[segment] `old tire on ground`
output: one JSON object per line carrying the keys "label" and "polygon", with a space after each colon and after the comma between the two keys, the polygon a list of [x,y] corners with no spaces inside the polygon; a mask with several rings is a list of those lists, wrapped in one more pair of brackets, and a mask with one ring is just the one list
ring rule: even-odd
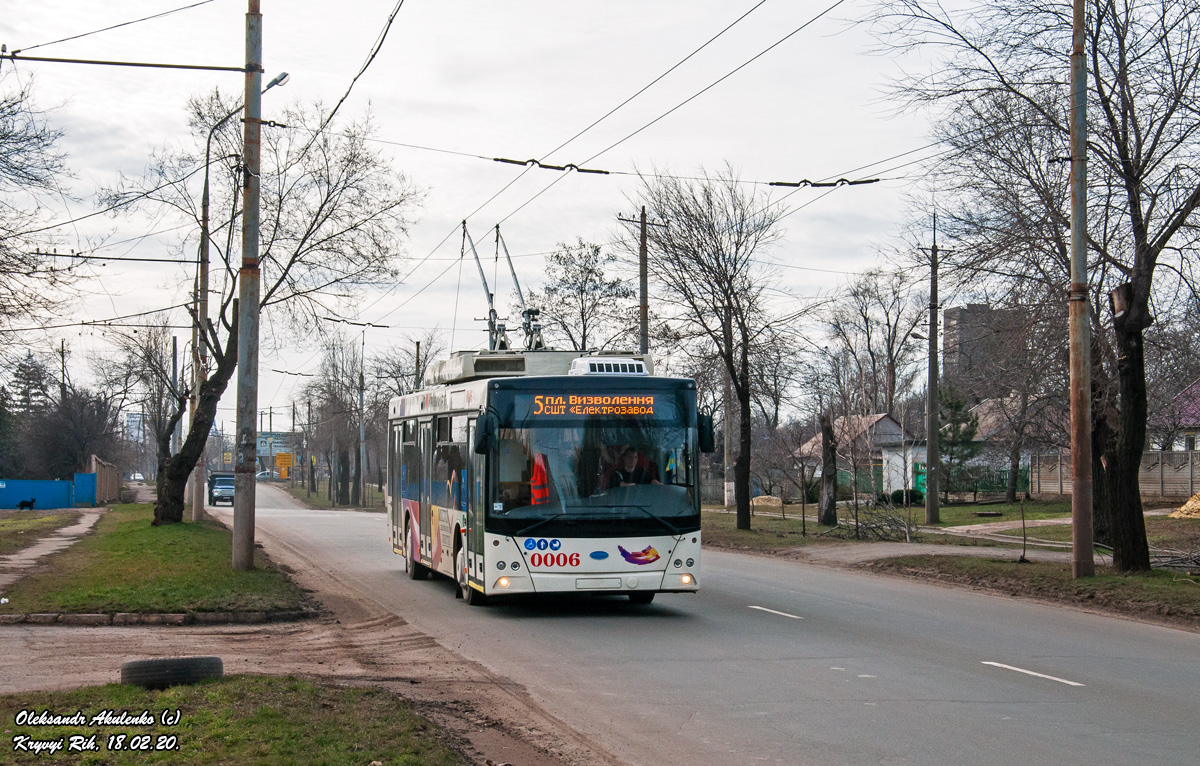
{"label": "old tire on ground", "polygon": [[223,663],[220,657],[213,656],[198,656],[194,657],[161,658],[129,661],[122,664],[120,670],[120,683],[141,686],[148,689],[162,689],[172,685],[189,684],[212,678],[219,678],[223,676]]}
{"label": "old tire on ground", "polygon": [[631,592],[628,594],[630,601],[634,604],[643,605],[651,603],[653,601],[655,594],[654,592]]}

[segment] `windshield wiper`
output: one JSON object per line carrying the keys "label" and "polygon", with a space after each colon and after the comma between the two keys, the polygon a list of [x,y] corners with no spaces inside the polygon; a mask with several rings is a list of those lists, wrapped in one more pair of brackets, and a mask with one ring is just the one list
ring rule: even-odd
{"label": "windshield wiper", "polygon": [[608,507],[619,508],[633,508],[641,511],[664,526],[674,535],[678,537],[681,533],[679,529],[664,519],[643,506],[637,505],[614,505]]}
{"label": "windshield wiper", "polygon": [[529,532],[563,516],[568,515],[564,513],[559,513],[540,520],[513,534],[514,537],[521,537],[526,536]]}

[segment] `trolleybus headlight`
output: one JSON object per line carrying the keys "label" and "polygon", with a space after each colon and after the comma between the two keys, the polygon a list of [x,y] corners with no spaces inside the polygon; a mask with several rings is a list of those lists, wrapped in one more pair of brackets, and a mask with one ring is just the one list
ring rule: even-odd
{"label": "trolleybus headlight", "polygon": [[677,559],[675,560],[674,561],[674,566],[677,568],[682,566],[682,561],[678,559]]}
{"label": "trolleybus headlight", "polygon": [[510,584],[509,578],[505,577],[500,577],[497,583],[500,588],[508,588]]}
{"label": "trolleybus headlight", "polygon": [[694,559],[690,558],[686,559],[686,563],[688,567],[692,567],[694,564]]}
{"label": "trolleybus headlight", "polygon": [[506,562],[502,561],[498,561],[500,562],[497,562],[497,568],[501,570],[505,569],[506,565]]}
{"label": "trolleybus headlight", "polygon": [[683,574],[682,577],[682,583],[685,585],[691,585],[693,582],[693,577],[689,574]]}
{"label": "trolleybus headlight", "polygon": [[512,562],[511,567],[511,569],[515,571],[519,569],[520,567],[520,562]]}

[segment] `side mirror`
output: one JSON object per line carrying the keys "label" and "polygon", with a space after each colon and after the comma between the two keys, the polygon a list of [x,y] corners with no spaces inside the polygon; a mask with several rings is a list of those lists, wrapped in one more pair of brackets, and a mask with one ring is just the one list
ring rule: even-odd
{"label": "side mirror", "polygon": [[714,431],[713,418],[711,414],[699,413],[697,421],[699,444],[700,451],[707,454],[715,452],[715,436]]}
{"label": "side mirror", "polygon": [[493,450],[495,443],[495,422],[494,418],[488,415],[484,415],[477,419],[474,435],[474,440],[473,449],[476,454],[485,454]]}

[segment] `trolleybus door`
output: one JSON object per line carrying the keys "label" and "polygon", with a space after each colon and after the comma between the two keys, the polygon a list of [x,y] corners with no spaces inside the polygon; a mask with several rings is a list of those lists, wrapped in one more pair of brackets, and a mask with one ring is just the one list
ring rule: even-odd
{"label": "trolleybus door", "polygon": [[[480,576],[483,570],[484,506],[487,483],[485,457],[470,450],[471,469],[470,474],[471,479],[470,496],[467,507],[467,531],[464,542],[466,548],[468,561],[473,563],[468,566],[469,579],[482,581]],[[468,445],[474,445],[476,421],[473,417],[468,424]]]}
{"label": "trolleybus door", "polygon": [[420,477],[419,530],[419,550],[421,559],[432,562],[432,533],[431,510],[430,506],[432,485],[431,478],[431,471],[433,459],[431,420],[424,420],[419,423],[418,447],[421,457]]}

